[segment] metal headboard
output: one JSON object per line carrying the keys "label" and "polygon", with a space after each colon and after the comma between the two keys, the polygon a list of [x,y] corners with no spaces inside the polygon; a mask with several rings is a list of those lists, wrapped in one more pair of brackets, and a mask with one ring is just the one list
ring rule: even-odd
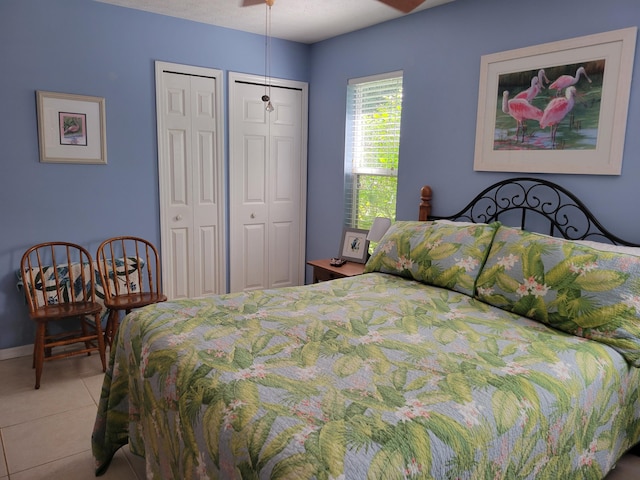
{"label": "metal headboard", "polygon": [[519,177],[501,181],[490,186],[477,195],[467,206],[457,213],[449,216],[430,216],[432,191],[428,185],[421,189],[420,220],[442,219],[486,223],[498,221],[511,226],[518,226],[523,229],[540,232],[573,240],[591,240],[629,246],[640,246],[622,239],[608,231],[579,199],[564,188],[550,181],[527,177]]}

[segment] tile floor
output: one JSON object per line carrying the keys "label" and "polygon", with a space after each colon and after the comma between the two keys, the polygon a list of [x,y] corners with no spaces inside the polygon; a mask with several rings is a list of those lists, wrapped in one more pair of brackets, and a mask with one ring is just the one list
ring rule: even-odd
{"label": "tile floor", "polygon": [[[102,383],[103,375],[99,358],[95,354],[90,357],[82,356],[45,363],[40,390],[33,389],[35,379],[30,357],[22,357],[0,361],[0,480],[89,480],[95,478],[90,440]],[[106,473],[100,478],[106,480],[143,480],[145,476],[144,460],[131,454],[125,446],[116,455]],[[625,455],[616,468],[605,480],[640,480],[640,457]]]}
{"label": "tile floor", "polygon": [[[34,389],[35,374],[31,367],[31,357],[22,357],[0,361],[0,480],[87,480],[95,478],[93,460],[91,452],[91,436],[103,379],[101,363],[97,354],[89,356],[79,356],[45,363],[39,391]],[[128,447],[124,447],[117,453],[108,470],[101,478],[107,480],[143,480],[145,476],[144,461],[129,452]]]}

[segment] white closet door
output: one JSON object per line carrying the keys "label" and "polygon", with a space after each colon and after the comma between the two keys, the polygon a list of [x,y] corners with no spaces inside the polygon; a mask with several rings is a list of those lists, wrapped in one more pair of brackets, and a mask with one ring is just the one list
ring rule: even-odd
{"label": "white closet door", "polygon": [[271,86],[272,112],[267,112],[261,98],[265,91],[264,85],[253,77],[234,74],[230,74],[230,240],[230,274],[231,292],[304,284],[304,259],[306,199],[306,165],[307,105],[306,84],[277,80],[289,85]]}
{"label": "white closet door", "polygon": [[224,209],[224,197],[223,142],[220,99],[221,93],[221,71],[165,64],[159,61],[156,66],[158,129],[163,271],[163,287],[169,299],[190,298],[226,292]]}

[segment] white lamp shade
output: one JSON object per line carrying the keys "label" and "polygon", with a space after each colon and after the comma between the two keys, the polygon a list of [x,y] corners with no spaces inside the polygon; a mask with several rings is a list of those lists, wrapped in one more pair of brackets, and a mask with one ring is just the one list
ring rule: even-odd
{"label": "white lamp shade", "polygon": [[382,238],[389,228],[391,224],[391,220],[389,218],[381,217],[376,217],[367,235],[367,239],[371,242],[379,242]]}

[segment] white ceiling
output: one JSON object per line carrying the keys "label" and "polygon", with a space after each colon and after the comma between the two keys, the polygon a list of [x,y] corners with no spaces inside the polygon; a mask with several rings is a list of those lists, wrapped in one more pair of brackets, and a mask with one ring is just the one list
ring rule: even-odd
{"label": "white ceiling", "polygon": [[[271,33],[273,37],[309,44],[400,17],[404,14],[376,0],[275,0],[271,13]],[[265,34],[266,6],[261,5],[246,7],[242,7],[242,0],[95,0],[101,2],[176,17],[258,34]],[[415,9],[412,13],[454,1],[452,0],[426,0],[421,6]]]}

